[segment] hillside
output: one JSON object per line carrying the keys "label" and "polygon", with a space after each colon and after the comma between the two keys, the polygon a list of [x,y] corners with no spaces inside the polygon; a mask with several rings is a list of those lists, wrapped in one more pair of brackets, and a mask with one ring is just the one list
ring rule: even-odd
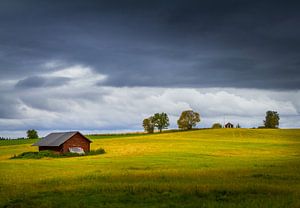
{"label": "hillside", "polygon": [[108,152],[104,155],[70,158],[18,159],[12,160],[8,159],[13,155],[28,151],[36,151],[36,147],[32,147],[28,144],[13,145],[5,144],[0,145],[0,206],[13,207],[300,207],[300,129],[275,130],[261,129],[208,129],[186,132],[181,132],[134,136],[88,136],[93,140],[92,149],[103,148]]}

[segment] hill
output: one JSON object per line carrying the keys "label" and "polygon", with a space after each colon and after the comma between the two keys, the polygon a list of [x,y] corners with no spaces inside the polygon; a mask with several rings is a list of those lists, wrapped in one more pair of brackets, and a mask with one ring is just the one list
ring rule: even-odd
{"label": "hill", "polygon": [[300,129],[275,130],[265,129],[208,129],[194,131],[135,136],[89,136],[93,141],[91,149],[104,148],[107,153],[103,155],[71,158],[46,158],[37,160],[29,159],[10,160],[11,155],[37,150],[29,144],[0,145],[0,206],[7,207],[300,207]]}

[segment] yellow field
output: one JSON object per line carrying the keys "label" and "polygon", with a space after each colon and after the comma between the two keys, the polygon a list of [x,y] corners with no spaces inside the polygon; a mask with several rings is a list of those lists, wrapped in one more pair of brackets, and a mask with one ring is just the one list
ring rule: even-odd
{"label": "yellow field", "polygon": [[236,129],[221,129],[215,130],[209,129],[195,131],[133,136],[89,136],[93,142],[91,149],[104,148],[107,153],[102,155],[70,158],[17,159],[13,160],[9,159],[13,155],[28,151],[37,150],[29,144],[11,145],[0,145],[0,187],[1,195],[0,206],[11,207],[300,207],[300,130]]}

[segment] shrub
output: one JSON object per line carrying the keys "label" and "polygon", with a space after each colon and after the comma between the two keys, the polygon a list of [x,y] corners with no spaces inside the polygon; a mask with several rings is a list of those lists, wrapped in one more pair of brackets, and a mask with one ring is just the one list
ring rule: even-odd
{"label": "shrub", "polygon": [[59,155],[62,157],[75,157],[84,156],[84,154],[80,154],[72,152],[69,152],[65,153]]}
{"label": "shrub", "polygon": [[58,154],[52,151],[48,150],[46,150],[38,152],[25,152],[18,155],[15,155],[10,158],[12,159],[22,159],[20,158],[29,159],[40,159],[45,157],[54,158],[74,157],[76,157],[92,155],[104,154],[105,152],[105,150],[101,148],[100,149],[92,150],[83,155],[75,153],[68,152],[63,154]]}
{"label": "shrub", "polygon": [[222,128],[222,125],[219,123],[214,123],[211,128],[215,129]]}
{"label": "shrub", "polygon": [[95,150],[91,150],[91,151],[86,153],[85,155],[95,155],[102,154],[106,153],[104,149],[100,148]]}
{"label": "shrub", "polygon": [[18,155],[14,155],[11,159],[23,158],[28,159],[39,159],[45,157],[59,157],[59,155],[52,152],[53,151],[46,150],[45,151],[35,152],[25,152]]}

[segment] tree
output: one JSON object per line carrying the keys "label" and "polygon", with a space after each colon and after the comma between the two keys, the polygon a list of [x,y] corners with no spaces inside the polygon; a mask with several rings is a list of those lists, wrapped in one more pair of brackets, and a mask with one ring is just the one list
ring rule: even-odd
{"label": "tree", "polygon": [[187,129],[187,130],[191,129],[196,126],[197,123],[200,122],[200,117],[199,113],[195,112],[191,110],[187,110],[182,112],[180,117],[177,122],[179,128],[182,129]]}
{"label": "tree", "polygon": [[28,129],[30,130],[27,130],[27,135],[28,139],[37,139],[38,138],[38,134],[36,130],[32,129]]}
{"label": "tree", "polygon": [[143,126],[146,132],[151,133],[155,132],[154,131],[154,127],[155,127],[153,120],[153,116],[150,117],[143,120]]}
{"label": "tree", "polygon": [[215,129],[222,128],[222,125],[219,123],[214,123],[211,128]]}
{"label": "tree", "polygon": [[166,129],[169,125],[169,119],[167,114],[163,112],[161,113],[155,113],[153,117],[153,121],[155,128],[156,126],[161,133],[162,131],[162,129]]}
{"label": "tree", "polygon": [[240,124],[238,123],[236,126],[236,128],[241,128]]}
{"label": "tree", "polygon": [[266,114],[265,121],[264,119],[264,124],[265,128],[278,128],[280,118],[278,113],[275,111],[267,111]]}

